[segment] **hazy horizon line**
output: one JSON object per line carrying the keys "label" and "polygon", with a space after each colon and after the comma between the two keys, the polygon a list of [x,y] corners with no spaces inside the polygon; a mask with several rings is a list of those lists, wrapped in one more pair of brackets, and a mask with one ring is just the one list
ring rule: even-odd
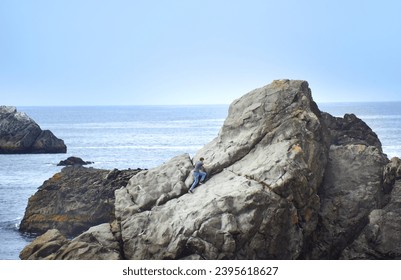
{"label": "hazy horizon line", "polygon": [[[19,105],[8,105],[4,104],[0,105],[0,106],[19,107],[124,107],[141,106],[145,106],[149,107],[154,106],[166,106],[164,107],[171,106],[181,107],[190,106],[229,106],[232,102],[230,103],[210,103],[188,104],[74,104],[69,104],[65,105],[57,104],[51,104],[41,105],[37,104],[29,105],[25,104]],[[314,101],[315,103],[320,104],[332,104],[365,103],[388,103],[401,102],[401,100],[387,100],[385,101]]]}

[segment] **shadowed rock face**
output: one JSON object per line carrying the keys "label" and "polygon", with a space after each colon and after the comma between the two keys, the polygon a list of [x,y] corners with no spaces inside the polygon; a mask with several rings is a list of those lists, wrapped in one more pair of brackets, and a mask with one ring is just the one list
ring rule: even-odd
{"label": "shadowed rock face", "polygon": [[342,118],[335,118],[326,113],[322,113],[322,123],[328,128],[329,142],[330,146],[328,163],[326,169],[323,183],[318,192],[320,199],[319,224],[310,241],[313,245],[307,250],[306,257],[313,259],[338,259],[344,249],[360,232],[367,222],[369,214],[372,210],[381,207],[384,194],[383,183],[383,170],[388,161],[387,157],[382,152],[381,144],[375,133],[361,120],[352,114],[347,114]]}
{"label": "shadowed rock face", "polygon": [[[388,159],[382,152],[380,142],[375,133],[362,121],[353,115],[347,115],[343,118],[335,118],[325,113],[321,113],[312,99],[308,83],[304,81],[280,80],[248,93],[231,104],[227,118],[217,137],[201,149],[191,161],[188,155],[177,156],[159,167],[139,173],[131,178],[127,185],[115,191],[115,222],[102,224],[65,243],[62,247],[47,254],[49,259],[275,259],[334,259],[358,256],[364,258],[360,248],[365,248],[359,240],[369,225],[385,216],[383,212],[376,213],[377,209],[384,209],[396,201],[392,196],[393,185],[398,175],[398,166],[386,166]],[[191,172],[194,164],[200,157],[204,157],[209,179],[192,194],[186,192],[193,181]],[[100,239],[104,247],[103,252],[98,245]],[[89,248],[84,254],[79,254],[84,248]],[[390,224],[395,220],[388,219]]]}
{"label": "shadowed rock face", "polygon": [[11,154],[34,153],[66,153],[67,148],[63,140],[59,139],[49,130],[41,130],[38,124],[23,112],[17,112],[16,107],[0,106],[0,154]]}
{"label": "shadowed rock face", "polygon": [[384,170],[384,186],[392,185],[392,190],[385,189],[386,193],[390,192],[390,194],[384,201],[384,207],[378,207],[369,213],[366,225],[358,236],[351,242],[347,246],[342,252],[340,256],[341,259],[382,259],[386,260],[393,259],[401,260],[401,160],[393,157]]}

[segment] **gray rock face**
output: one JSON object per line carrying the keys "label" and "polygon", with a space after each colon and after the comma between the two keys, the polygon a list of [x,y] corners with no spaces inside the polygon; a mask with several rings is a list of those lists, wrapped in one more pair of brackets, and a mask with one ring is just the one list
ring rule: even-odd
{"label": "gray rock face", "polygon": [[382,188],[381,184],[383,168],[387,161],[383,154],[375,147],[362,145],[331,146],[329,157],[329,161],[323,185],[318,192],[321,199],[321,208],[319,213],[320,219],[319,229],[315,230],[314,247],[310,257],[313,259],[337,259],[347,244],[349,244],[367,223],[367,218],[372,210],[379,207],[382,194]]}
{"label": "gray rock face", "polygon": [[182,155],[174,158],[167,163],[160,166],[160,167],[144,171],[130,179],[127,186],[115,192],[116,200],[120,202],[116,204],[116,215],[118,219],[123,219],[139,212],[151,209],[154,205],[160,205],[187,192],[187,188],[185,182],[192,168],[192,163],[188,155]]}
{"label": "gray rock face", "polygon": [[38,124],[23,112],[17,112],[16,107],[0,106],[0,154],[29,153],[66,153],[67,148],[63,140],[57,138],[51,131],[47,130],[42,131]]}
{"label": "gray rock face", "polygon": [[363,229],[360,235],[351,243],[345,248],[340,257],[344,259],[401,259],[401,179],[400,175],[401,165],[401,160],[398,158],[393,158],[389,164],[385,167],[385,178],[393,178],[395,181],[391,194],[390,201],[385,207],[376,209],[371,212],[368,217],[368,223]]}
{"label": "gray rock face", "polygon": [[348,113],[342,118],[335,118],[324,112],[322,116],[323,123],[328,129],[330,149],[328,162],[325,173],[323,184],[320,188],[318,194],[320,198],[319,225],[310,241],[314,247],[308,252],[307,257],[314,259],[337,259],[343,250],[359,233],[366,224],[370,212],[381,205],[384,194],[382,185],[383,169],[388,161],[387,157],[382,153],[381,144],[375,133],[361,120],[354,115]]}
{"label": "gray rock face", "polygon": [[92,227],[87,231],[81,234],[72,240],[66,243],[58,250],[47,257],[48,259],[61,260],[74,260],[78,259],[85,260],[117,260],[122,259],[119,241],[116,238],[110,224],[100,224],[100,225]]}
{"label": "gray rock face", "polygon": [[322,118],[324,122],[328,129],[328,132],[330,136],[330,144],[337,146],[345,146],[348,144],[359,144],[367,146],[373,146],[377,148],[381,153],[382,149],[381,144],[377,136],[365,122],[358,118],[353,114],[345,114],[343,118],[337,118],[330,115],[326,113],[322,113]]}
{"label": "gray rock face", "polygon": [[23,249],[20,254],[20,258],[23,260],[70,260],[78,259],[85,260],[117,260],[121,259],[120,252],[120,246],[117,240],[114,236],[109,224],[102,224],[91,228],[84,233],[71,240],[66,239],[56,228],[48,231],[34,240],[34,241]]}
{"label": "gray rock face", "polygon": [[[159,167],[139,173],[131,178],[127,185],[115,191],[115,221],[93,228],[47,255],[55,259],[94,259],[98,258],[125,259],[316,259],[367,258],[371,251],[381,258],[399,256],[399,247],[390,248],[392,242],[398,242],[398,228],[391,225],[398,221],[398,198],[399,161],[393,159],[388,165],[388,158],[382,153],[380,141],[375,133],[361,120],[351,114],[339,119],[320,112],[312,98],[308,83],[304,81],[278,80],[267,86],[254,90],[231,104],[228,116],[217,137],[201,149],[191,161],[188,155],[177,156]],[[204,157],[208,176],[206,183],[196,188],[193,194],[186,193],[193,180],[192,173],[193,165],[200,157]],[[381,233],[377,228],[392,232],[390,236]],[[382,239],[377,247],[372,240]],[[98,244],[106,248],[102,253]]]}
{"label": "gray rock face", "polygon": [[[298,254],[302,233],[297,224],[297,213],[294,206],[259,183],[228,171],[223,171],[220,176],[215,176],[193,194],[186,194],[161,206],[154,207],[149,211],[145,211],[135,215],[122,217],[121,224],[122,241],[125,257],[129,259],[174,259],[187,258],[196,256],[202,259],[228,259],[276,258],[292,258],[294,254]],[[278,244],[286,244],[287,250],[282,250]],[[279,222],[280,226],[274,224]]]}

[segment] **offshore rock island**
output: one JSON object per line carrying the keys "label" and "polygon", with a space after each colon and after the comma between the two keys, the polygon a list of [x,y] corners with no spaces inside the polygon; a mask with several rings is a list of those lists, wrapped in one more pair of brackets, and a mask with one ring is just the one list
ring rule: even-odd
{"label": "offshore rock island", "polygon": [[67,148],[63,140],[59,139],[49,130],[42,130],[37,123],[26,114],[22,112],[17,112],[16,108],[11,106],[0,106],[0,154],[18,154],[41,153],[66,153]]}
{"label": "offshore rock island", "polygon": [[[141,170],[121,180],[118,171],[101,172],[103,180],[120,180],[109,198],[108,211],[112,213],[106,222],[95,222],[88,230],[74,230],[74,221],[65,228],[60,218],[56,223],[49,223],[49,217],[41,216],[43,228],[30,227],[30,232],[44,233],[21,251],[20,259],[266,259],[401,259],[401,162],[399,158],[388,159],[376,134],[361,120],[352,114],[337,118],[321,111],[313,100],[308,82],[296,80],[277,80],[264,87],[254,90],[233,102],[230,106],[227,118],[217,137],[198,151],[192,159],[186,154],[175,157],[161,166],[148,170]],[[38,192],[49,188],[54,193],[53,204],[59,206],[58,199],[62,198],[60,178],[65,178],[62,184],[73,186],[83,192],[73,198],[74,204],[85,205],[87,200],[101,200],[80,181],[90,180],[89,169],[82,167],[67,167],[59,174],[45,182]],[[192,173],[195,161],[204,156],[207,166],[208,180],[191,194],[187,191],[193,180]],[[33,214],[49,212],[49,203],[42,199],[30,199],[27,209],[34,209]],[[74,213],[78,216],[91,215],[92,206]],[[53,215],[59,215],[72,207],[64,203]],[[23,226],[31,226],[28,218]],[[74,174],[82,169],[82,175]]]}

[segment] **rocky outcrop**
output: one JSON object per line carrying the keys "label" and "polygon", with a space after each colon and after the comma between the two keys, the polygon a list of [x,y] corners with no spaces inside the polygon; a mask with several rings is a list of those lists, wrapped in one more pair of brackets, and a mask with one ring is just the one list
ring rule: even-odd
{"label": "rocky outcrop", "polygon": [[44,233],[49,229],[57,229],[63,234],[67,236],[75,236],[79,234],[93,226],[103,223],[114,221],[114,202],[115,200],[114,191],[126,185],[128,181],[133,175],[137,174],[141,170],[104,170],[75,166],[62,168],[61,172],[57,173],[43,184],[35,194],[30,198],[23,218],[20,225],[20,231],[38,234]]}
{"label": "rocky outcrop", "polygon": [[22,112],[17,112],[16,107],[0,106],[0,154],[10,154],[33,153],[66,153],[67,148],[63,140],[59,139],[49,130],[42,130],[37,123],[24,113]]}
{"label": "rocky outcrop", "polygon": [[185,182],[193,166],[189,155],[182,155],[174,158],[157,168],[145,171],[130,179],[126,187],[115,191],[116,199],[120,202],[116,204],[116,214],[118,217],[125,216],[129,216],[144,211],[149,210],[155,206],[161,205],[174,198],[176,198],[188,191]]}
{"label": "rocky outcrop", "polygon": [[72,157],[69,157],[65,160],[60,161],[57,165],[58,166],[79,166],[92,164],[95,162],[85,161],[78,157],[70,156]]}
{"label": "rocky outcrop", "polygon": [[20,259],[31,260],[55,260],[59,259],[66,260],[83,259],[92,260],[116,260],[121,259],[119,244],[110,229],[110,224],[103,224],[91,228],[87,231],[71,241],[67,239],[56,229],[50,230],[36,239],[22,250],[20,254]]}
{"label": "rocky outcrop", "polygon": [[329,149],[329,159],[325,170],[324,181],[318,192],[320,199],[319,224],[314,232],[303,257],[314,259],[337,259],[343,250],[359,233],[366,224],[369,213],[374,209],[380,206],[383,195],[382,180],[383,168],[388,161],[387,157],[382,153],[381,144],[376,134],[361,120],[352,114],[347,114],[342,118],[336,118],[326,113],[322,113],[322,123],[327,129]]}
{"label": "rocky outcrop", "polygon": [[330,145],[339,146],[345,146],[349,144],[354,145],[358,145],[373,146],[377,148],[381,153],[382,151],[381,143],[376,133],[372,131],[370,127],[364,122],[353,114],[345,114],[343,118],[334,117],[327,113],[322,112],[322,119],[325,125],[328,129]]}
{"label": "rocky outcrop", "polygon": [[[383,154],[378,136],[361,120],[351,114],[336,118],[321,112],[313,101],[308,83],[304,81],[278,80],[267,86],[254,90],[231,104],[227,118],[217,137],[198,151],[192,160],[188,155],[177,156],[159,167],[139,173],[131,178],[127,185],[115,191],[115,220],[111,223],[102,224],[76,237],[48,255],[51,259],[96,259],[96,253],[100,258],[123,259],[319,259],[364,258],[373,251],[380,257],[398,256],[398,248],[393,248],[392,253],[382,253],[389,248],[371,247],[372,228],[382,227],[386,229],[396,220],[384,217],[396,217],[398,165],[392,161],[393,165],[388,165],[388,158]],[[186,193],[193,180],[191,172],[193,165],[200,157],[204,157],[209,179],[192,193]],[[399,229],[395,229],[388,244],[394,241]],[[374,238],[385,238],[376,231]],[[98,244],[103,244],[105,251],[101,252]]]}
{"label": "rocky outcrop", "polygon": [[68,241],[59,231],[55,229],[51,229],[44,234],[35,239],[33,242],[28,245],[21,251],[19,255],[21,259],[32,260],[36,260],[47,259],[51,258],[52,253],[60,249],[63,245],[68,243]]}

